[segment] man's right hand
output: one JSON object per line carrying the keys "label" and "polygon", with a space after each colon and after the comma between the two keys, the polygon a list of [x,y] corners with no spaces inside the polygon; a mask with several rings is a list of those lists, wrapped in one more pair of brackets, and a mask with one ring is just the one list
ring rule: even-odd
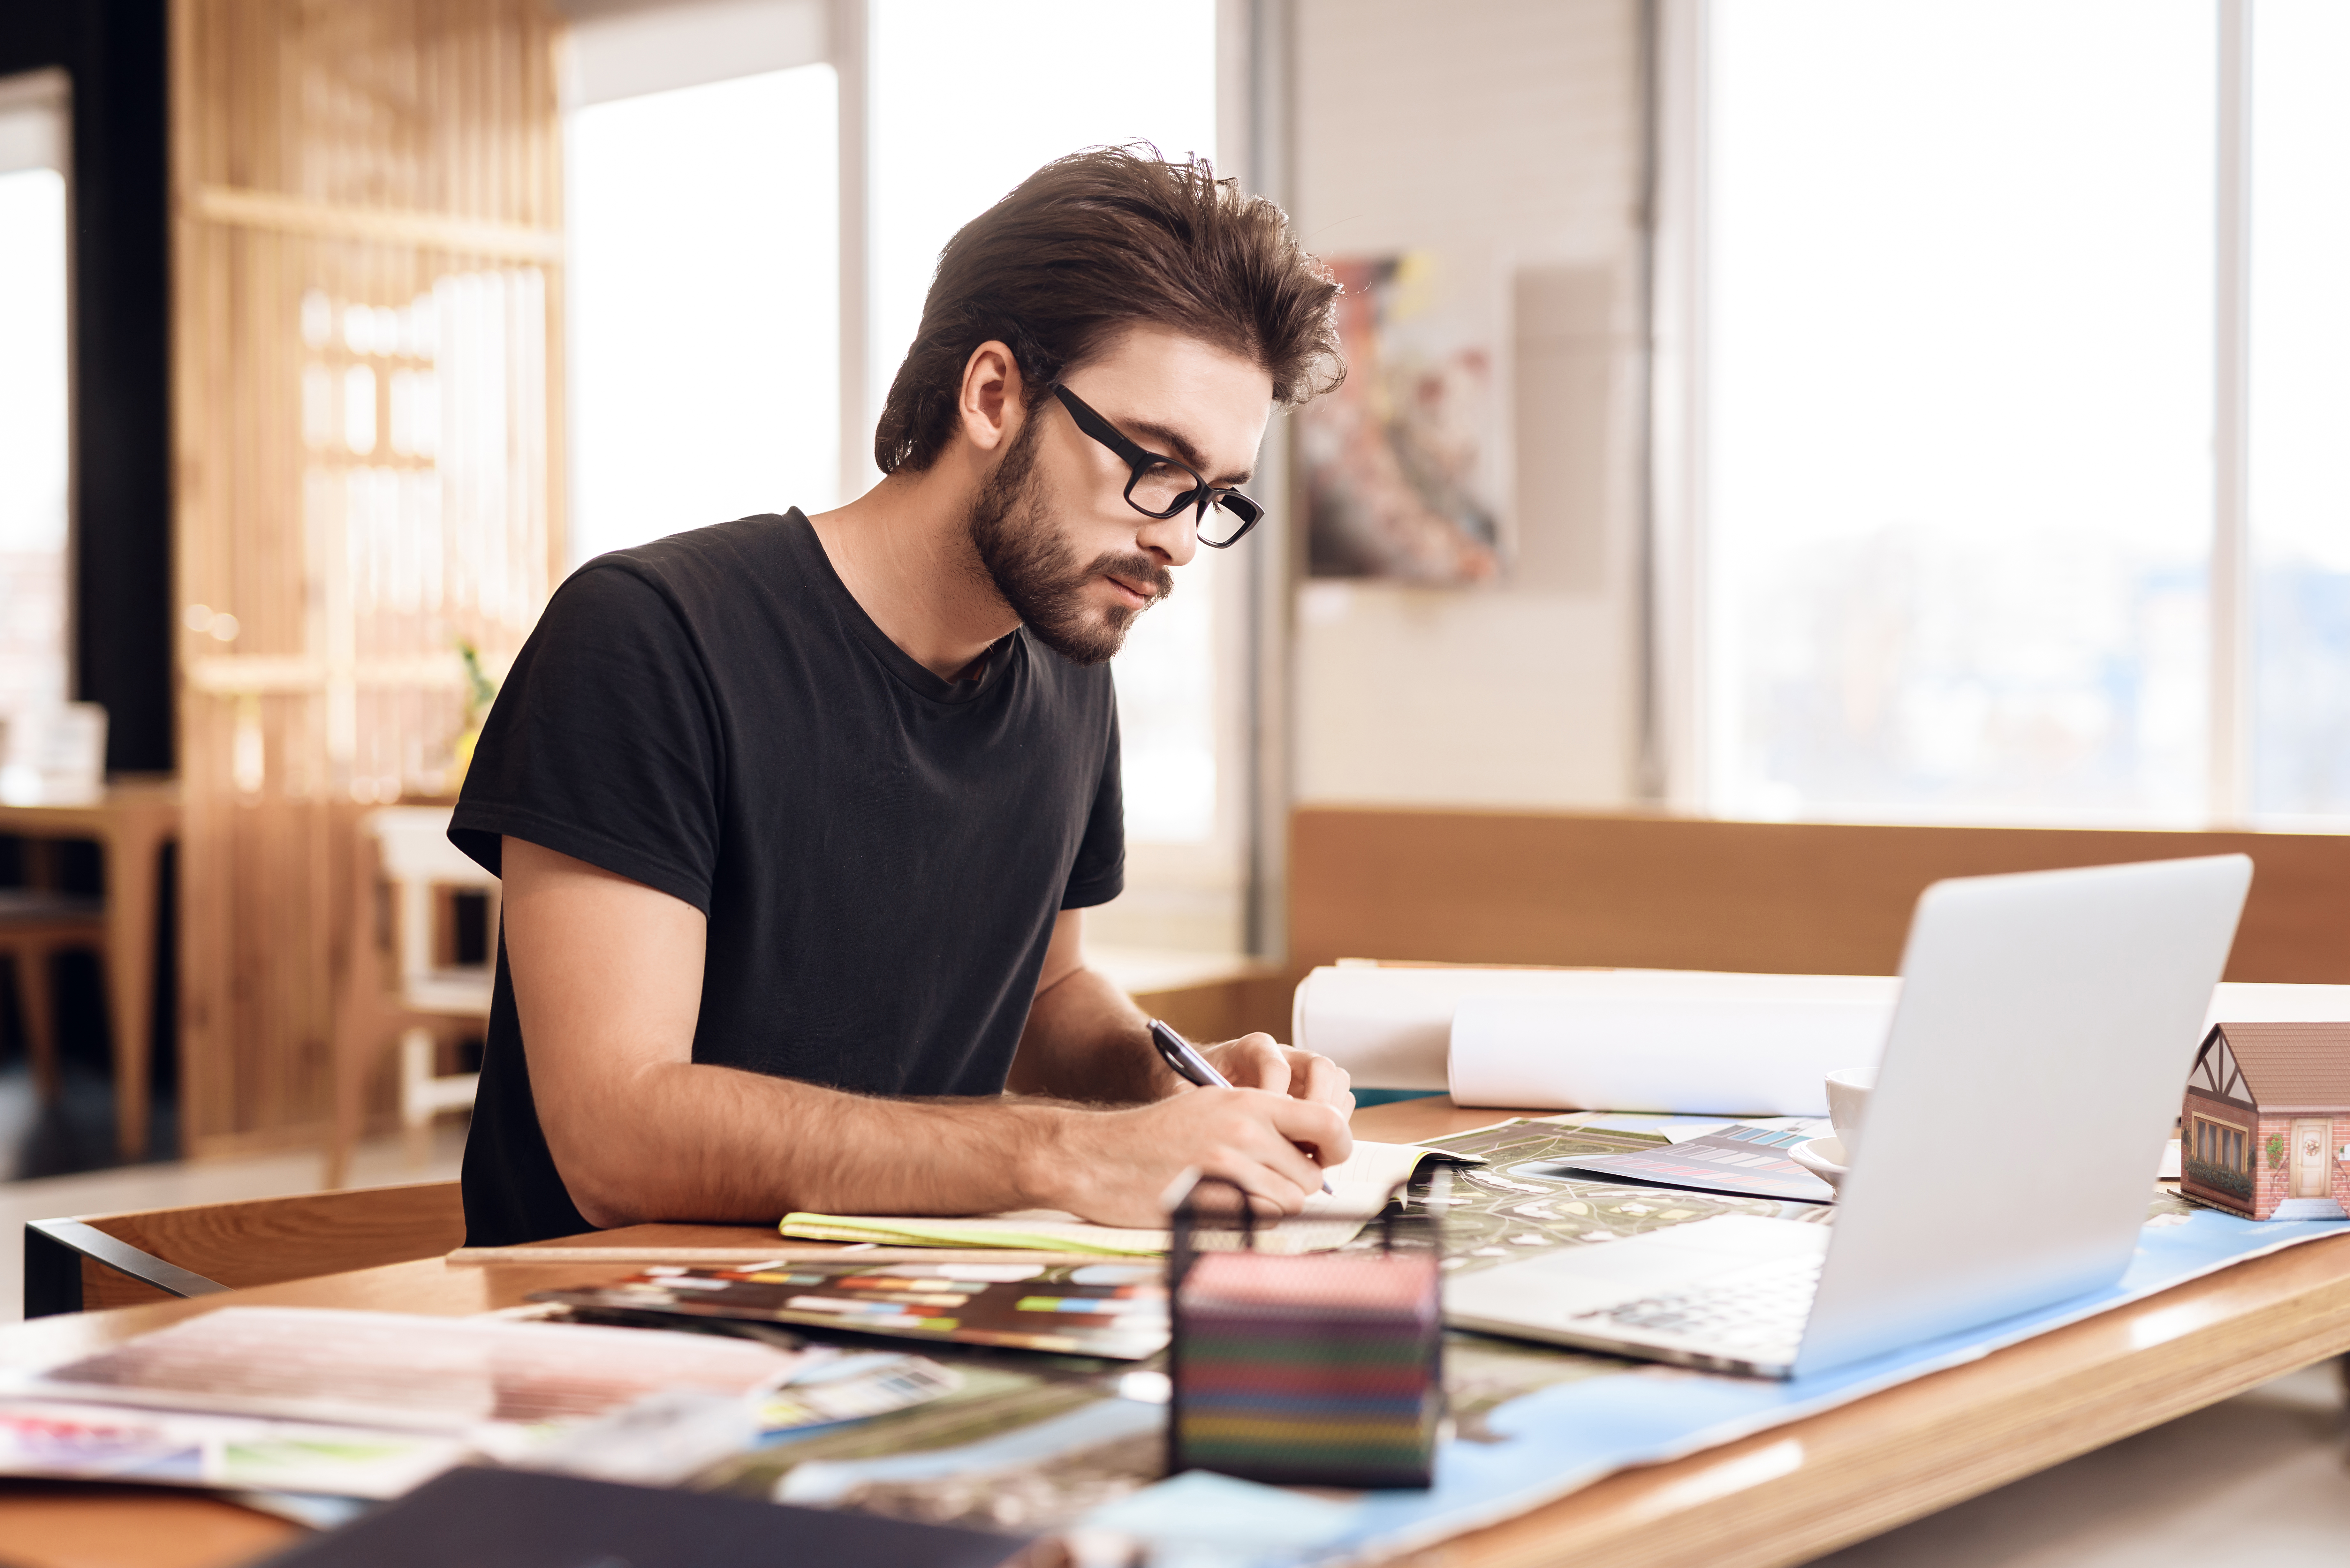
{"label": "man's right hand", "polygon": [[1295,1214],[1322,1186],[1324,1168],[1341,1164],[1351,1154],[1352,1139],[1344,1116],[1331,1106],[1253,1088],[1197,1088],[1131,1110],[1068,1112],[1032,1152],[1022,1182],[1041,1206],[1064,1210],[1102,1224],[1159,1229],[1168,1221],[1162,1200],[1178,1178],[1191,1170],[1231,1182],[1247,1193],[1260,1212]]}

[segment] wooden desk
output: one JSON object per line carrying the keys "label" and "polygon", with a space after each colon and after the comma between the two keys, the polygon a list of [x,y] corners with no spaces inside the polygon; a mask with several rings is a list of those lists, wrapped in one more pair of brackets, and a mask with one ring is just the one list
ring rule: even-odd
{"label": "wooden desk", "polygon": [[[1782,1568],[1866,1537],[2237,1393],[2272,1376],[2350,1348],[2350,1236],[2263,1257],[1838,1409],[1675,1462],[1625,1471],[1509,1522],[1469,1533],[1409,1559],[1429,1568]],[[434,1258],[183,1302],[47,1318],[0,1329],[0,1367],[38,1365],[116,1342],[177,1318],[236,1303],[338,1306],[454,1315],[517,1303],[532,1291],[612,1281],[633,1268],[608,1263],[456,1265]],[[118,1513],[127,1494],[0,1481],[0,1539],[13,1568],[109,1568],[130,1562],[157,1568],[207,1568],[240,1561],[295,1530],[205,1496],[137,1497],[135,1524]],[[1439,1098],[1367,1108],[1355,1118],[1364,1135],[1404,1141],[1484,1126],[1506,1113],[1460,1109]],[[602,1244],[759,1246],[774,1240],[768,1229],[663,1226],[606,1233]]]}
{"label": "wooden desk", "polygon": [[0,805],[0,834],[47,839],[91,839],[102,845],[105,868],[106,970],[116,1084],[118,1146],[124,1160],[143,1158],[148,1146],[150,1046],[152,1039],[160,850],[179,830],[181,814],[177,782],[159,778],[111,783],[99,801],[85,805]]}

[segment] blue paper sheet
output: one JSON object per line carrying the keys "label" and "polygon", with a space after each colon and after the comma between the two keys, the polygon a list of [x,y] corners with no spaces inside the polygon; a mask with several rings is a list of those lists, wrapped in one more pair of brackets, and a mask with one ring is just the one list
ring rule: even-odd
{"label": "blue paper sheet", "polygon": [[1303,1511],[1312,1523],[1277,1542],[1261,1535],[1251,1545],[1210,1538],[1170,1523],[1189,1478],[1174,1477],[1098,1512],[1087,1522],[1152,1541],[1159,1562],[1195,1568],[1284,1568],[1400,1551],[1514,1516],[1626,1467],[1678,1458],[1838,1406],[2179,1284],[2232,1263],[2306,1241],[2350,1233],[2350,1221],[2253,1221],[2207,1210],[2151,1220],[2123,1281],[2107,1290],[1816,1376],[1783,1382],[1641,1368],[1558,1385],[1512,1400],[1487,1413],[1482,1425],[1501,1441],[1449,1441],[1439,1452],[1436,1482],[1430,1490],[1360,1493],[1354,1501]]}

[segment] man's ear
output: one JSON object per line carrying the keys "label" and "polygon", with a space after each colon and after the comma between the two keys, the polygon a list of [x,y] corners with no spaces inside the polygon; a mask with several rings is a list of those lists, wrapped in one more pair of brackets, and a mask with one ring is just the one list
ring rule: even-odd
{"label": "man's ear", "polygon": [[1018,434],[1026,414],[1024,379],[1016,357],[1004,342],[991,339],[978,346],[968,358],[959,392],[958,421],[963,436],[981,452],[1003,451]]}

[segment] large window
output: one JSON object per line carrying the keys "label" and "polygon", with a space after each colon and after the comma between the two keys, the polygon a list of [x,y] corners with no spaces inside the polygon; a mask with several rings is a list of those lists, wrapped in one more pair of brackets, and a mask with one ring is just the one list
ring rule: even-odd
{"label": "large window", "polygon": [[697,526],[796,505],[813,514],[837,504],[839,469],[837,105],[834,67],[818,63],[591,104],[571,115],[567,149],[574,265],[570,310],[576,431],[570,554],[574,561]]}
{"label": "large window", "polygon": [[[1218,153],[1217,0],[880,0],[828,10],[803,0],[730,0],[730,4],[596,9],[575,28],[582,85],[568,134],[574,420],[572,559],[754,511],[836,505],[879,480],[866,457],[882,400],[917,327],[938,254],[952,234],[1045,161],[1090,146],[1149,140],[1170,157]],[[1129,853],[1128,894],[1096,921],[1107,944],[1235,951],[1243,946],[1247,884],[1248,563],[1202,550],[1170,599],[1140,619],[1118,661]],[[827,36],[862,9],[862,37]],[[841,171],[863,170],[863,190],[841,190]],[[842,386],[862,389],[862,407],[842,409]]]}
{"label": "large window", "polygon": [[2266,814],[2350,814],[2350,472],[2343,464],[2350,316],[2339,283],[2350,260],[2350,195],[2338,172],[2350,118],[2335,88],[2350,61],[2350,7],[2304,0],[1720,0],[1702,7],[1698,467],[1703,477],[1702,802],[1725,815],[2193,824]]}
{"label": "large window", "polygon": [[0,80],[0,722],[13,712],[55,705],[68,696],[68,579],[70,472],[68,352],[68,221],[67,85],[61,72],[47,71]]}

